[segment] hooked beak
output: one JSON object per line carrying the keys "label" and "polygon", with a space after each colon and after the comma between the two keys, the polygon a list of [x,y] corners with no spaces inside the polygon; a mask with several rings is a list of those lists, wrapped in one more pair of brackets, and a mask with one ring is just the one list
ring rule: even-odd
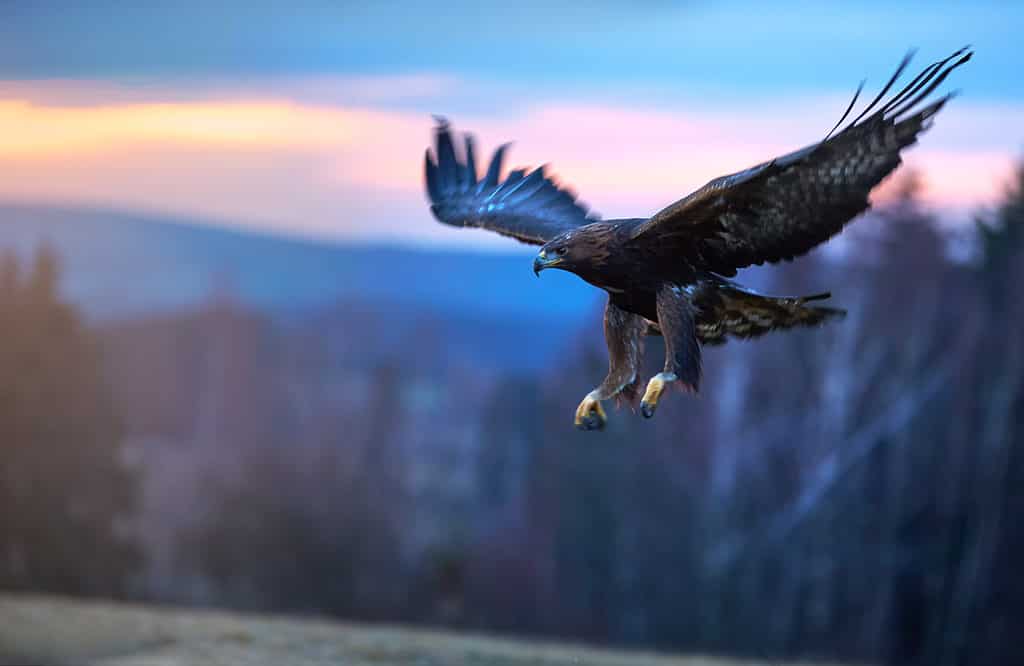
{"label": "hooked beak", "polygon": [[535,258],[533,264],[533,271],[539,278],[539,273],[543,270],[561,263],[563,260],[557,256],[550,256],[542,249]]}

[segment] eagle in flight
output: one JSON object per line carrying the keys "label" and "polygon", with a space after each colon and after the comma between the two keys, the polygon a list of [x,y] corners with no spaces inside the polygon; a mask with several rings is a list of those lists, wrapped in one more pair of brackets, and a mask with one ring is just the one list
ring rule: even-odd
{"label": "eagle in flight", "polygon": [[697,393],[701,379],[701,344],[723,344],[728,337],[753,338],[772,330],[815,325],[844,314],[841,310],[810,304],[831,294],[786,298],[765,296],[728,279],[745,266],[794,259],[829,239],[869,207],[869,193],[901,163],[900,151],[913,144],[952,95],[927,100],[953,69],[967,62],[973,54],[965,48],[925,68],[898,93],[885,98],[912,58],[908,53],[884,88],[856,118],[839,130],[856,105],[863,83],[837,124],[824,139],[805,148],[710,182],[650,217],[600,221],[566,189],[546,175],[543,166],[532,171],[514,170],[501,180],[501,166],[507,145],[497,149],[482,180],[477,175],[472,137],[465,136],[465,151],[457,151],[447,121],[440,119],[435,131],[436,155],[427,150],[425,165],[426,187],[434,217],[447,225],[484,228],[541,247],[533,262],[534,273],[553,267],[571,272],[609,294],[603,319],[610,368],[604,380],[582,400],[575,413],[575,426],[588,430],[604,428],[607,418],[601,402],[616,397],[632,402],[639,393],[644,336],[661,335],[665,342],[665,369],[650,379],[641,399],[641,414],[650,419],[665,389],[674,384]]}

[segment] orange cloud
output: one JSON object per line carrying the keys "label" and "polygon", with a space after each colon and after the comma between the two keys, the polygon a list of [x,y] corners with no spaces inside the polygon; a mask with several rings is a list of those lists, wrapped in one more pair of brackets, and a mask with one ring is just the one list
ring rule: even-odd
{"label": "orange cloud", "polygon": [[220,102],[137,104],[91,107],[47,107],[23,101],[0,101],[0,157],[37,158],[71,158],[84,153],[99,153],[156,144],[206,146],[212,149],[236,146],[269,149],[345,145],[360,134],[361,115],[295,105],[285,102]]}

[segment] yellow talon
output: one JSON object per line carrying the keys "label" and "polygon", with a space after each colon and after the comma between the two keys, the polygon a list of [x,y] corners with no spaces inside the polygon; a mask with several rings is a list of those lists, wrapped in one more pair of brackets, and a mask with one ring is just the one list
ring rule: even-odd
{"label": "yellow talon", "polygon": [[575,414],[575,424],[577,428],[588,430],[599,430],[603,428],[607,420],[606,413],[601,405],[600,401],[588,394],[583,400],[578,407]]}
{"label": "yellow talon", "polygon": [[656,405],[664,388],[664,382],[659,376],[653,376],[649,382],[641,402],[647,403],[652,405]]}
{"label": "yellow talon", "polygon": [[675,380],[675,376],[667,373],[659,373],[650,379],[641,402],[641,413],[646,418],[650,418],[653,416],[659,400],[666,386],[667,382]]}

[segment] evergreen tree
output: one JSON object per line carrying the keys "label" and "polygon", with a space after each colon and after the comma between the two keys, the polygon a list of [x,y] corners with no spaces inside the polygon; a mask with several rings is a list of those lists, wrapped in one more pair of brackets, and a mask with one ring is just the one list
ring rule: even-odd
{"label": "evergreen tree", "polygon": [[98,345],[75,311],[59,294],[59,262],[53,251],[43,247],[28,270],[23,270],[12,254],[0,260],[0,399],[0,587],[77,594],[122,594],[138,559],[136,550],[120,535],[120,522],[133,507],[136,484],[124,464],[120,432],[104,378]]}

